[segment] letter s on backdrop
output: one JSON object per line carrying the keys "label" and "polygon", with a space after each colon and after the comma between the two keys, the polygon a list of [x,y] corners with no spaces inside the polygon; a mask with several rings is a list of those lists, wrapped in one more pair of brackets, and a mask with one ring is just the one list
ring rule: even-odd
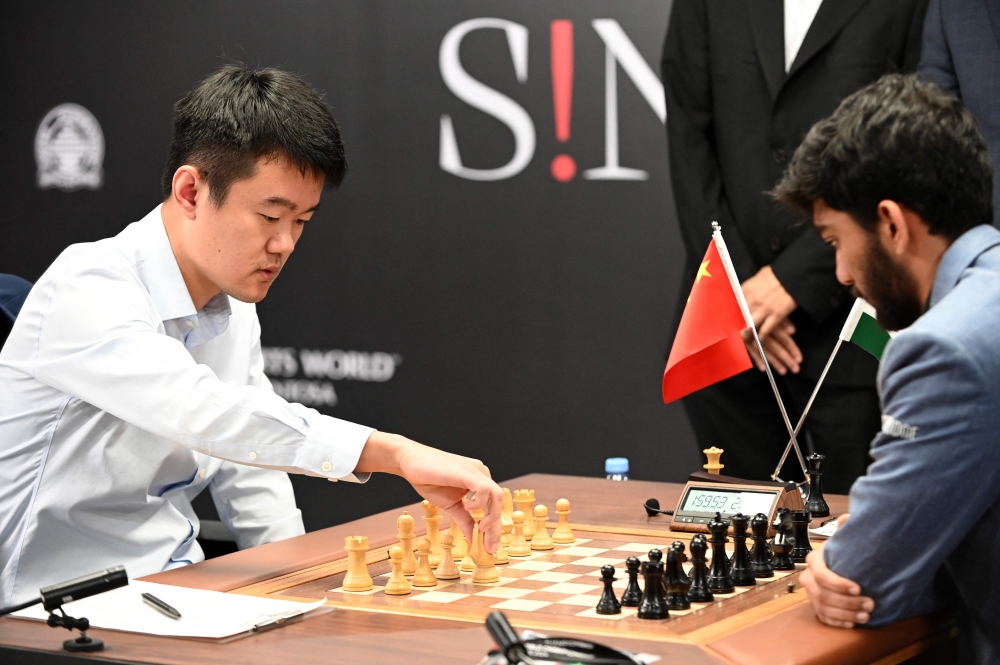
{"label": "letter s on backdrop", "polygon": [[468,33],[481,29],[501,29],[505,31],[518,83],[527,82],[528,42],[528,28],[508,20],[493,18],[477,18],[462,22],[450,29],[442,41],[439,53],[439,64],[442,77],[449,90],[461,100],[501,121],[511,129],[515,140],[514,155],[506,165],[492,169],[473,169],[462,165],[451,117],[445,113],[440,120],[440,142],[439,165],[444,171],[469,180],[488,181],[502,180],[517,175],[530,163],[536,147],[536,135],[532,119],[524,108],[508,97],[471,77],[462,67],[459,56],[461,42]]}

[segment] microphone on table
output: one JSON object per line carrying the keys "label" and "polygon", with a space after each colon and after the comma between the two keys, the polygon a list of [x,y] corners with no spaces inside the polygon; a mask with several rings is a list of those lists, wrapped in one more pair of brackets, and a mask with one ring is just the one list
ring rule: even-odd
{"label": "microphone on table", "polygon": [[103,650],[104,646],[102,641],[87,637],[86,632],[89,628],[89,621],[85,618],[76,619],[65,614],[62,606],[71,602],[99,594],[128,585],[129,580],[124,566],[119,565],[99,572],[87,575],[68,581],[41,588],[39,597],[18,605],[0,609],[0,617],[41,603],[49,615],[47,622],[49,626],[80,630],[82,636],[75,640],[71,639],[64,642],[64,649],[73,652],[90,652]]}
{"label": "microphone on table", "polygon": [[660,514],[668,515],[672,516],[675,512],[671,510],[661,510],[658,499],[655,498],[651,498],[646,501],[644,505],[647,515],[651,517]]}

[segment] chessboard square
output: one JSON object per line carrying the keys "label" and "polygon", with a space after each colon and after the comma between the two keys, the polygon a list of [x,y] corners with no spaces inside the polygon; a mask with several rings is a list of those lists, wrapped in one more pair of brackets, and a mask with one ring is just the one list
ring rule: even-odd
{"label": "chessboard square", "polygon": [[573,562],[574,565],[600,568],[604,565],[621,566],[626,557],[614,558],[608,558],[606,554],[605,556],[595,556],[582,558]]}
{"label": "chessboard square", "polygon": [[574,595],[587,593],[601,587],[594,585],[577,583],[563,582],[539,590],[543,592]]}
{"label": "chessboard square", "polygon": [[646,553],[653,549],[660,549],[661,551],[667,547],[666,545],[645,543],[640,543],[632,542],[613,548],[616,550],[630,552],[637,552]]}
{"label": "chessboard square", "polygon": [[565,564],[558,562],[540,561],[529,560],[514,564],[513,563],[508,566],[511,569],[524,570],[547,571]]}
{"label": "chessboard square", "polygon": [[505,586],[487,588],[480,591],[476,591],[474,595],[480,597],[510,599],[519,598],[534,593],[534,589],[513,588]]}
{"label": "chessboard square", "polygon": [[557,583],[566,582],[581,577],[581,575],[574,573],[563,573],[547,571],[545,572],[540,572],[525,578],[525,580]]}
{"label": "chessboard square", "polygon": [[375,585],[374,588],[366,591],[348,591],[341,587],[343,586],[328,590],[328,592],[337,593],[342,593],[348,595],[362,596],[363,595],[370,595],[384,591],[384,585]]}
{"label": "chessboard square", "polygon": [[590,557],[607,551],[607,548],[583,547],[576,544],[573,546],[558,550],[555,554],[567,556],[571,556]]}
{"label": "chessboard square", "polygon": [[576,595],[578,596],[569,596],[563,599],[556,601],[558,604],[597,608],[595,607],[600,600],[600,596]]}
{"label": "chessboard square", "polygon": [[622,608],[622,612],[620,614],[608,615],[604,615],[596,613],[596,604],[595,607],[576,613],[575,616],[603,619],[618,620],[631,616],[634,616],[637,612],[637,610],[632,608]]}
{"label": "chessboard square", "polygon": [[429,591],[414,597],[415,601],[431,602],[438,603],[450,603],[468,597],[468,594],[439,591]]}
{"label": "chessboard square", "polygon": [[551,602],[532,600],[528,600],[521,598],[516,598],[500,602],[491,606],[491,609],[511,610],[520,611],[532,612],[552,604]]}

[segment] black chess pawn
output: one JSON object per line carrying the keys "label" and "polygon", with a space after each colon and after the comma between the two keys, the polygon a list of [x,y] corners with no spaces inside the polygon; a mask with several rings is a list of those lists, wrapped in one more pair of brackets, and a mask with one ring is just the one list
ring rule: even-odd
{"label": "black chess pawn", "polygon": [[622,613],[621,605],[616,596],[613,587],[615,568],[611,565],[605,565],[601,567],[602,580],[604,587],[602,595],[596,608],[596,613],[603,615],[613,615]]}
{"label": "black chess pawn", "polygon": [[687,595],[690,583],[683,571],[683,563],[687,560],[687,556],[682,549],[671,546],[667,553],[667,557],[665,577],[665,585],[667,594],[666,599],[667,605],[670,610],[685,610],[690,609],[690,602]]}
{"label": "black chess pawn", "polygon": [[749,552],[746,545],[747,535],[747,528],[750,520],[748,516],[739,513],[732,517],[734,549],[734,554],[731,560],[731,574],[733,585],[738,586],[753,586],[757,584],[750,561]]}
{"label": "black chess pawn", "polygon": [[818,453],[813,453],[806,458],[809,476],[809,494],[806,502],[805,507],[813,517],[825,517],[830,515],[830,509],[823,495],[821,478],[824,472],[822,467],[825,460],[825,456]]}
{"label": "black chess pawn", "polygon": [[648,555],[648,561],[642,563],[642,572],[644,579],[643,593],[637,616],[641,619],[665,619],[670,617],[664,591],[664,564],[662,560],[662,552],[658,549],[652,549]]}
{"label": "black chess pawn", "polygon": [[725,545],[728,541],[727,535],[730,522],[721,518],[721,514],[717,512],[715,517],[707,526],[711,534],[712,559],[710,572],[707,580],[709,588],[715,593],[725,594],[734,592],[735,588],[730,573],[730,564]]}
{"label": "black chess pawn", "polygon": [[795,539],[792,533],[792,511],[782,507],[774,524],[776,532],[770,543],[772,554],[771,563],[773,570],[779,571],[794,570],[795,568],[791,553],[795,545]]}
{"label": "black chess pawn", "polygon": [[708,585],[708,567],[706,563],[706,554],[708,547],[704,534],[696,534],[691,541],[691,560],[692,564],[691,575],[691,585],[688,591],[688,599],[693,602],[712,602],[714,597]]}
{"label": "black chess pawn", "polygon": [[631,556],[626,561],[626,565],[628,577],[628,583],[621,599],[621,605],[627,607],[639,607],[642,597],[642,593],[637,580],[640,566],[640,561],[637,557]]}
{"label": "black chess pawn", "polygon": [[811,516],[808,510],[792,511],[792,528],[795,541],[794,546],[790,554],[794,563],[805,563],[807,556],[812,549],[809,537],[809,527],[811,520]]}
{"label": "black chess pawn", "polygon": [[[671,545],[671,549],[676,550],[682,555],[681,561],[688,561],[688,557],[685,553],[685,546],[683,541],[674,541]],[[683,566],[679,566],[679,578],[680,582],[690,587],[691,584],[691,580],[685,572]]]}
{"label": "black chess pawn", "polygon": [[752,538],[754,543],[751,555],[751,565],[755,578],[770,578],[775,576],[771,565],[767,542],[768,519],[764,513],[758,513],[751,522]]}

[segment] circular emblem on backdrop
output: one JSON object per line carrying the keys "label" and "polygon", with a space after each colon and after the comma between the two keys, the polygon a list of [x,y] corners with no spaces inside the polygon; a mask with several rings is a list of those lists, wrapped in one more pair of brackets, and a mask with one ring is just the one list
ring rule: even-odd
{"label": "circular emblem on backdrop", "polygon": [[103,133],[97,120],[85,107],[71,103],[64,103],[50,110],[42,120],[35,137],[35,155],[38,168],[38,185],[40,189],[55,188],[65,191],[73,191],[81,188],[98,189],[103,185],[103,170],[102,165],[105,147]]}

